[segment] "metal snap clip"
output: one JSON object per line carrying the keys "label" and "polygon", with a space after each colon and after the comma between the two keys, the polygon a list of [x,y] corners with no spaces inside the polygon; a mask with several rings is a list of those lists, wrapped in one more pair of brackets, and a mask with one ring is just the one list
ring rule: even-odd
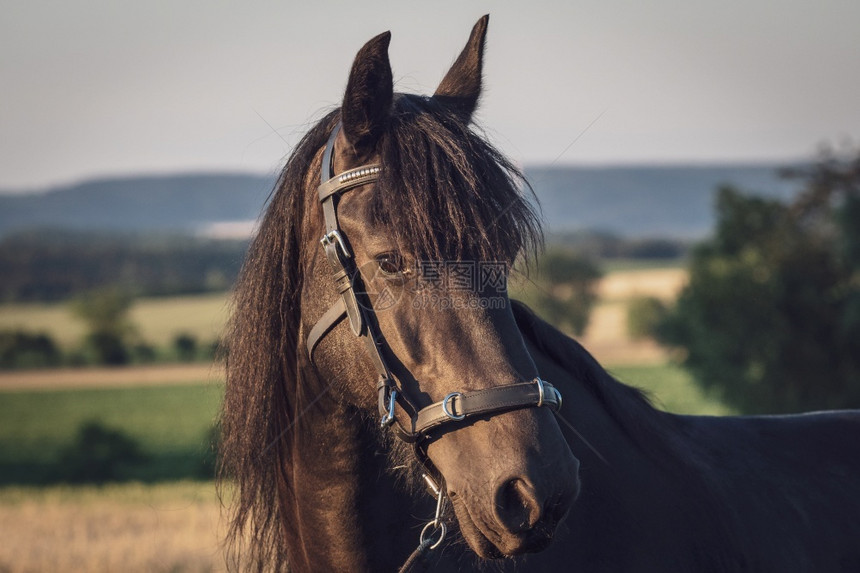
{"label": "metal snap clip", "polygon": [[391,390],[389,397],[388,408],[388,412],[381,418],[380,425],[383,428],[393,423],[395,419],[395,409],[397,390]]}

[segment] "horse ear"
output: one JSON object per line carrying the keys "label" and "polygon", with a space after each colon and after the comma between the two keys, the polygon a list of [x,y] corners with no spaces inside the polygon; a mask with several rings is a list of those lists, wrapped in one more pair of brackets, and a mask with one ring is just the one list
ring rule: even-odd
{"label": "horse ear", "polygon": [[356,55],[350,74],[342,106],[342,114],[343,133],[357,156],[363,156],[372,153],[385,127],[391,109],[393,97],[393,86],[392,73],[388,56],[388,48],[391,36],[390,32],[385,32],[368,41]]}
{"label": "horse ear", "polygon": [[489,19],[489,15],[485,15],[474,26],[467,44],[444,78],[439,85],[433,97],[457,113],[465,122],[469,121],[477,106],[481,91],[482,75],[482,64],[486,33]]}

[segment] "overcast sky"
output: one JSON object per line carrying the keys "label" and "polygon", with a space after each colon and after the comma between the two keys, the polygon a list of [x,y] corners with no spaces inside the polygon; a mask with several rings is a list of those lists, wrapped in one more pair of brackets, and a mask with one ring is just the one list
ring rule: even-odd
{"label": "overcast sky", "polygon": [[397,90],[430,94],[466,41],[472,25],[483,13],[491,13],[485,71],[485,93],[479,119],[494,141],[518,163],[598,164],[782,160],[811,156],[820,142],[860,137],[860,0],[584,1],[442,1],[424,2],[371,0],[337,3],[307,0],[267,2],[76,0],[4,0],[0,25],[0,189],[30,189],[108,175],[210,170],[275,172],[307,125],[339,102],[353,56],[367,39],[387,29],[393,34],[390,50]]}

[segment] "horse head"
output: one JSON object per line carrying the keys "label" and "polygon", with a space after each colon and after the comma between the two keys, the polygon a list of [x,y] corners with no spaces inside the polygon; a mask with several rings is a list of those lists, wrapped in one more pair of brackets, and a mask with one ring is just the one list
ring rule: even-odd
{"label": "horse head", "polygon": [[418,459],[452,502],[463,537],[481,557],[509,556],[544,548],[578,494],[578,464],[564,440],[551,409],[560,407],[560,396],[549,382],[541,380],[513,318],[505,281],[514,259],[541,239],[536,217],[519,190],[523,182],[517,170],[469,127],[481,93],[483,49],[488,17],[479,20],[466,46],[431,97],[395,93],[387,50],[391,34],[375,36],[359,51],[352,66],[341,108],[322,122],[329,142],[317,150],[306,181],[301,241],[307,245],[323,243],[303,257],[299,345],[305,341],[310,355],[307,364],[320,380],[331,380],[340,399],[365,412],[379,412],[382,428],[414,444]]}

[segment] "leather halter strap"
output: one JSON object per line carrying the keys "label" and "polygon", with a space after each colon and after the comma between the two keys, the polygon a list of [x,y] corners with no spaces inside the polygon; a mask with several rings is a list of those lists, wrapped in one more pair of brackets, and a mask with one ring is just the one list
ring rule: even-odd
{"label": "leather halter strap", "polygon": [[[311,329],[306,342],[308,354],[312,362],[314,350],[325,336],[346,317],[349,321],[352,332],[363,341],[379,376],[377,385],[379,410],[382,427],[395,424],[397,436],[408,442],[417,442],[424,439],[440,427],[465,422],[480,417],[523,408],[547,406],[556,411],[560,409],[562,401],[560,393],[549,383],[538,378],[529,381],[499,386],[468,392],[453,392],[440,401],[423,408],[416,407],[397,385],[386,363],[381,346],[383,338],[378,329],[370,302],[363,299],[361,305],[354,287],[353,280],[360,280],[353,256],[337,221],[337,201],[341,194],[378,180],[382,167],[378,165],[366,165],[335,176],[332,162],[335,141],[341,128],[340,122],[334,129],[328,141],[322,158],[321,179],[318,191],[325,223],[325,234],[320,241],[333,272],[333,277],[340,296]],[[409,413],[410,427],[406,428],[395,414],[396,402]]]}
{"label": "leather halter strap", "polygon": [[529,407],[547,406],[558,412],[562,403],[561,395],[555,387],[539,378],[532,379],[532,381],[488,388],[470,392],[454,392],[448,395],[441,401],[421,409],[413,420],[413,434],[426,435],[438,426],[467,419]]}

